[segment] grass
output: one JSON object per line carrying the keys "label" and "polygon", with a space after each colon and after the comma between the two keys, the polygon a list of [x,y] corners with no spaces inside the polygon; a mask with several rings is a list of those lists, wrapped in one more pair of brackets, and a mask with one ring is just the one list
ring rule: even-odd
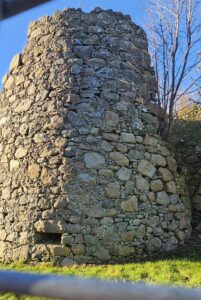
{"label": "grass", "polygon": [[[54,266],[50,263],[42,263],[35,265],[29,265],[21,263],[17,263],[6,265],[0,264],[0,269],[11,269],[21,271],[32,272],[47,273],[88,277],[94,277],[107,280],[112,279],[141,282],[145,282],[151,284],[159,284],[176,286],[195,287],[201,287],[201,258],[199,261],[196,255],[196,259],[175,259],[167,260],[167,259],[141,263],[134,263],[118,265],[77,265],[66,267],[62,267]],[[24,299],[28,300],[31,299],[41,299],[43,298],[23,296],[17,298],[13,295],[7,294],[0,296],[0,299],[4,300],[9,299],[9,300]]]}

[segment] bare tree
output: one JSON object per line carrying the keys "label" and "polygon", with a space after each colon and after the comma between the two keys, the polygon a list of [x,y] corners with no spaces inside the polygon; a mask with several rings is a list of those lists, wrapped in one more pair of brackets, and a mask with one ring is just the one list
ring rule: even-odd
{"label": "bare tree", "polygon": [[176,104],[182,96],[194,93],[197,88],[196,84],[201,78],[201,72],[196,72],[201,61],[201,57],[199,54],[201,47],[201,0],[152,0],[149,5],[149,9],[150,17],[148,29],[148,37],[150,41],[150,50],[152,57],[152,61],[155,69],[155,73],[157,84],[157,99],[158,103],[166,113],[166,119],[161,121],[159,128],[159,133],[167,137],[171,132],[173,123]]}

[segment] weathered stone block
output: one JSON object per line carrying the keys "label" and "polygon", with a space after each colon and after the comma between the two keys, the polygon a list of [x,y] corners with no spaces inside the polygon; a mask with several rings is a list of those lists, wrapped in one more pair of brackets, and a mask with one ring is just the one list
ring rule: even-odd
{"label": "weathered stone block", "polygon": [[125,167],[123,167],[120,169],[119,170],[116,175],[117,175],[118,178],[122,181],[126,181],[130,180],[130,179],[132,172],[131,170]]}
{"label": "weathered stone block", "polygon": [[23,147],[19,147],[16,151],[15,153],[15,157],[18,159],[25,157],[27,153],[27,149]]}
{"label": "weathered stone block", "polygon": [[104,133],[103,136],[104,139],[108,141],[112,141],[113,142],[118,141],[119,137],[119,135],[110,133]]}
{"label": "weathered stone block", "polygon": [[150,190],[149,189],[149,181],[146,179],[142,177],[137,177],[136,180],[136,186],[138,190],[142,192]]}
{"label": "weathered stone block", "polygon": [[161,168],[163,167],[159,168],[159,175],[163,178],[161,179],[165,182],[170,181],[173,179],[173,175],[172,174],[167,168]]}
{"label": "weathered stone block", "polygon": [[74,255],[84,255],[85,253],[85,246],[82,244],[76,244],[78,245],[73,245],[71,248],[72,251]]}
{"label": "weathered stone block", "polygon": [[86,166],[86,167],[92,169],[90,168],[98,169],[102,167],[105,163],[105,158],[101,155],[95,152],[89,152],[84,155],[84,159]]}
{"label": "weathered stone block", "polygon": [[121,207],[123,211],[130,212],[137,212],[138,210],[138,204],[137,197],[135,196],[131,196],[129,199],[123,202],[122,201]]}
{"label": "weathered stone block", "polygon": [[160,239],[158,237],[154,237],[154,238],[147,240],[146,245],[148,250],[151,251],[156,251],[160,249],[162,244]]}
{"label": "weathered stone block", "polygon": [[55,220],[40,220],[36,222],[35,221],[34,227],[37,232],[54,233],[61,233],[65,232],[66,228],[66,223],[62,222],[64,221],[53,219]]}
{"label": "weathered stone block", "polygon": [[177,165],[176,160],[172,157],[174,156],[168,156],[167,158],[168,168],[171,170],[169,171],[176,172],[177,168]]}
{"label": "weathered stone block", "polygon": [[163,192],[158,192],[157,195],[156,203],[161,205],[166,206],[170,203],[170,200],[167,194],[168,193],[161,191]]}
{"label": "weathered stone block", "polygon": [[121,134],[121,138],[124,143],[135,143],[135,138],[134,134],[130,133],[122,132]]}
{"label": "weathered stone block", "polygon": [[141,160],[139,164],[138,165],[138,171],[142,174],[148,176],[150,178],[152,178],[154,175],[156,171],[156,169],[150,162],[145,160]]}
{"label": "weathered stone block", "polygon": [[162,181],[158,179],[159,180],[152,180],[150,183],[150,187],[153,192],[158,192],[163,190],[163,185]]}
{"label": "weathered stone block", "polygon": [[128,232],[123,232],[121,235],[122,242],[123,241],[132,241],[133,240],[135,235],[135,231],[126,231]]}
{"label": "weathered stone block", "polygon": [[144,139],[144,143],[145,145],[149,145],[155,147],[157,146],[158,140],[155,138],[147,134],[146,135]]}
{"label": "weathered stone block", "polygon": [[112,126],[112,127],[117,125],[119,122],[119,114],[116,113],[112,111],[107,111],[105,115],[105,121],[108,126]]}
{"label": "weathered stone block", "polygon": [[29,165],[28,168],[27,173],[29,178],[31,179],[35,179],[39,177],[39,175],[40,169],[38,165],[34,163],[33,163]]}
{"label": "weathered stone block", "polygon": [[176,194],[177,190],[176,189],[176,185],[174,181],[169,181],[171,182],[167,182],[166,185],[166,192],[173,194]]}
{"label": "weathered stone block", "polygon": [[123,246],[125,245],[119,245],[118,250],[118,255],[123,256],[125,257],[130,255],[134,253],[135,253],[135,248],[131,246],[125,246],[127,245]]}
{"label": "weathered stone block", "polygon": [[166,159],[162,156],[161,155],[153,154],[151,156],[151,163],[155,165],[156,166],[161,166],[163,167],[167,165]]}
{"label": "weathered stone block", "polygon": [[21,62],[21,54],[16,54],[13,58],[10,64],[9,70],[11,71],[17,67],[20,66]]}
{"label": "weathered stone block", "polygon": [[71,250],[68,248],[62,245],[50,244],[49,244],[45,247],[47,247],[47,251],[53,256],[69,256],[71,254]]}
{"label": "weathered stone block", "polygon": [[109,198],[119,198],[120,196],[120,185],[117,183],[111,183],[107,185],[105,192],[106,197]]}
{"label": "weathered stone block", "polygon": [[127,166],[129,165],[129,161],[127,157],[123,154],[119,152],[111,152],[109,155],[113,161],[114,160],[118,165],[123,166]]}

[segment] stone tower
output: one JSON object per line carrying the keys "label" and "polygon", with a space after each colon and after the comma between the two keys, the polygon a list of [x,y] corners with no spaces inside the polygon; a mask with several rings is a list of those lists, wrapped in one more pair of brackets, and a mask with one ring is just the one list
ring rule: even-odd
{"label": "stone tower", "polygon": [[21,55],[16,55],[11,63],[9,72],[3,79],[3,89],[0,96],[0,256],[4,261],[19,260],[50,260],[57,256],[64,264],[72,260],[81,263],[121,262],[145,256],[151,252],[169,250],[184,242],[190,235],[190,210],[184,175],[178,173],[175,159],[164,141],[156,134],[158,121],[149,108],[154,96],[155,85],[145,33],[140,27],[131,22],[130,17],[110,10],[106,11],[96,8],[90,13],[84,13],[79,9],[67,9],[50,17],[44,17],[30,25],[28,36],[29,40]]}

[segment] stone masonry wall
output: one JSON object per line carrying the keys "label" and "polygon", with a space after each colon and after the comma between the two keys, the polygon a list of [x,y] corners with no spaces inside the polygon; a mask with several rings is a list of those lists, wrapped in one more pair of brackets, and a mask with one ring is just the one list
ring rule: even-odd
{"label": "stone masonry wall", "polygon": [[11,63],[10,70],[3,80],[3,89],[0,96],[0,256],[4,261],[17,260],[50,260],[56,257],[64,264],[74,261],[82,263],[121,262],[145,256],[152,252],[170,250],[183,243],[191,234],[190,219],[191,214],[184,174],[178,173],[176,161],[165,142],[156,133],[159,120],[149,111],[148,106],[154,98],[155,85],[145,33],[142,29],[131,21],[130,17],[110,10],[106,11],[97,8],[90,13],[84,13],[79,9],[69,9],[56,13],[51,17],[44,17],[30,25],[28,36],[29,40],[22,54],[16,55]]}
{"label": "stone masonry wall", "polygon": [[175,147],[175,152],[178,164],[181,167],[186,168],[188,176],[187,178],[190,200],[191,198],[192,214],[192,222],[195,227],[199,225],[199,230],[201,230],[201,226],[199,224],[201,224],[201,147],[197,146],[195,146],[176,144]]}

